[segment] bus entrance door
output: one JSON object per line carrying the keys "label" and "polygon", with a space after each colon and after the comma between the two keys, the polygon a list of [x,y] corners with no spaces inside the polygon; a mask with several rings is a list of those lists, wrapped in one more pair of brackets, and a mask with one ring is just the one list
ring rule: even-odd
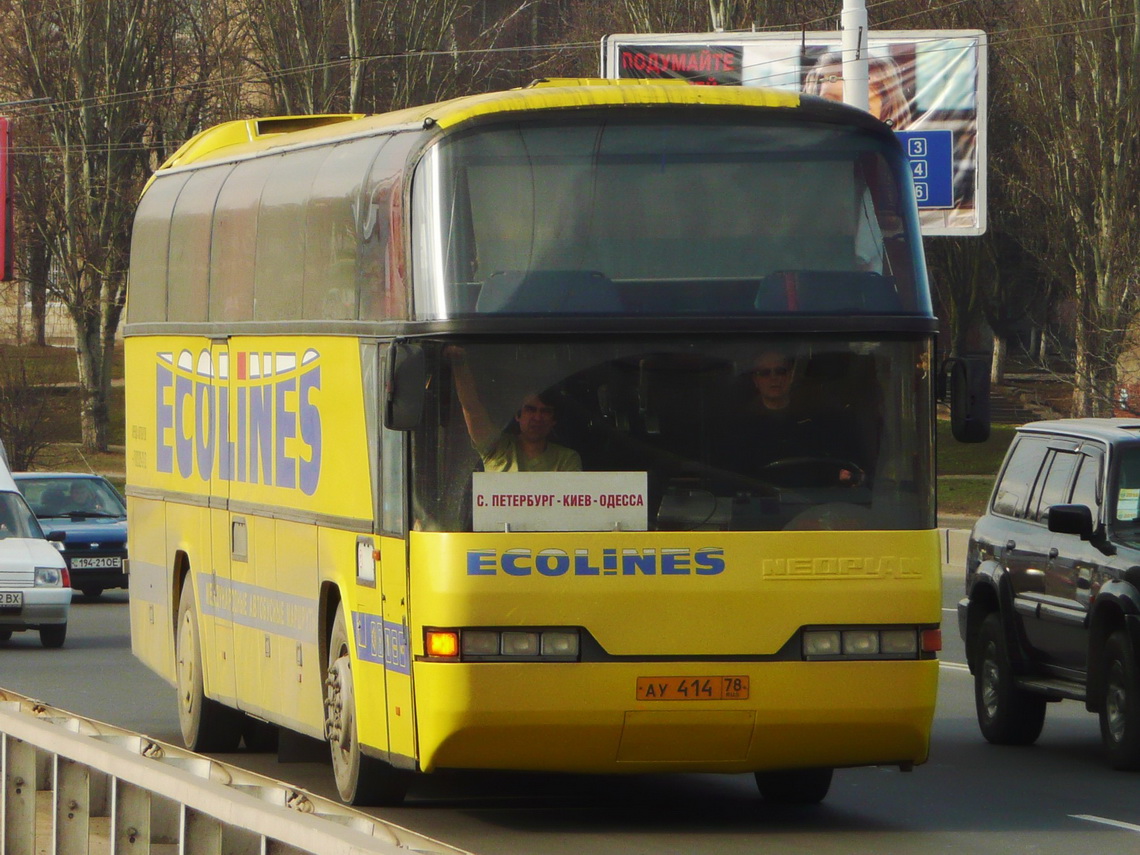
{"label": "bus entrance door", "polygon": [[411,660],[408,632],[407,587],[407,561],[406,542],[403,538],[381,537],[380,541],[383,606],[385,677],[389,753],[409,758],[416,756],[412,699]]}
{"label": "bus entrance door", "polygon": [[[196,584],[206,588],[205,594],[198,592],[199,601],[208,604],[209,616],[201,614],[201,625],[203,658],[208,679],[207,692],[217,700],[232,705],[237,704],[233,619],[233,594],[231,568],[235,547],[235,534],[229,509],[230,479],[212,465],[208,475],[209,504],[208,577],[204,573],[195,580]],[[228,347],[226,343],[213,342],[210,348],[210,372],[217,374],[228,359]],[[216,395],[220,395],[222,377],[215,376],[213,386]],[[237,535],[240,541],[245,533],[243,528]],[[219,465],[227,466],[228,459]],[[208,657],[204,651],[212,651]]]}
{"label": "bus entrance door", "polygon": [[379,536],[381,559],[382,614],[385,637],[385,679],[389,753],[407,758],[417,757],[415,733],[411,667],[411,647],[409,633],[407,512],[406,503],[406,433],[381,427],[380,503],[381,531],[402,534],[402,536]]}

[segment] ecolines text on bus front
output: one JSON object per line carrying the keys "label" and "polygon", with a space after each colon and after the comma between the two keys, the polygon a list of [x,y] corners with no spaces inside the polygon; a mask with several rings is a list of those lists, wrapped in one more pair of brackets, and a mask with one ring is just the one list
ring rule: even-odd
{"label": "ecolines text on bus front", "polygon": [[513,576],[528,576],[534,573],[545,576],[560,576],[568,574],[576,576],[650,575],[718,575],[725,570],[724,550],[720,548],[702,548],[694,550],[678,548],[621,549],[608,548],[601,550],[600,558],[586,549],[577,549],[572,556],[567,550],[555,548],[536,550],[525,548],[511,548],[501,552],[483,549],[469,550],[467,554],[467,576],[487,576],[502,573]]}
{"label": "ecolines text on bus front", "polygon": [[320,353],[310,348],[303,352],[235,353],[236,375],[229,378],[229,354],[202,350],[195,359],[191,351],[183,350],[175,361],[173,353],[159,353],[156,368],[156,469],[190,479],[195,472],[205,481],[213,476],[225,481],[248,482],[299,490],[313,496],[319,483],[322,457],[322,416],[313,394],[321,389]]}

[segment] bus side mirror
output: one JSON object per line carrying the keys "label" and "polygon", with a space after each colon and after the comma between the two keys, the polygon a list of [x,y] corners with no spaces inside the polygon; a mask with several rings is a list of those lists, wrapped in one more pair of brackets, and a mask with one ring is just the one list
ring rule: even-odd
{"label": "bus side mirror", "polygon": [[960,442],[975,443],[987,441],[990,433],[990,374],[986,358],[968,357],[950,357],[943,364],[940,380],[940,398],[949,397],[952,435]]}
{"label": "bus side mirror", "polygon": [[389,345],[386,358],[385,396],[384,407],[384,425],[387,429],[402,431],[412,430],[420,424],[424,406],[427,374],[425,353],[420,345],[395,340]]}

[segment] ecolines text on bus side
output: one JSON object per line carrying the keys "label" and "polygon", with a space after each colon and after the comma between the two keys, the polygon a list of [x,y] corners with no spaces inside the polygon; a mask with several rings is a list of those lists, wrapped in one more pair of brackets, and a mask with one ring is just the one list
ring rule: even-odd
{"label": "ecolines text on bus side", "polygon": [[196,473],[203,481],[211,478],[301,490],[306,495],[314,495],[319,484],[322,456],[322,421],[316,393],[321,389],[320,353],[310,348],[304,352],[234,353],[235,377],[230,378],[230,354],[202,350],[196,357],[189,351],[158,354],[155,377],[156,435],[156,470],[189,479]]}

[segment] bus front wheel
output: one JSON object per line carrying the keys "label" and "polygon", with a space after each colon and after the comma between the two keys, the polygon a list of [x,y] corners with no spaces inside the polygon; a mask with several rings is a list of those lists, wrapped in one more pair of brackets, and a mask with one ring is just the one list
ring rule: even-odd
{"label": "bus front wheel", "polygon": [[335,781],[342,801],[351,805],[393,805],[403,801],[409,782],[410,774],[362,753],[358,736],[350,649],[343,606],[338,606],[330,637],[327,671],[325,681],[325,731],[330,750]]}
{"label": "bus front wheel", "polygon": [[199,628],[191,579],[188,574],[183,584],[179,607],[177,637],[176,641],[178,705],[179,721],[184,743],[190,750],[204,753],[236,751],[241,738],[244,713],[225,706],[205,696]]}
{"label": "bus front wheel", "polygon": [[808,768],[759,772],[755,773],[756,782],[763,798],[767,801],[789,804],[818,804],[826,797],[831,785],[833,774],[833,768]]}

